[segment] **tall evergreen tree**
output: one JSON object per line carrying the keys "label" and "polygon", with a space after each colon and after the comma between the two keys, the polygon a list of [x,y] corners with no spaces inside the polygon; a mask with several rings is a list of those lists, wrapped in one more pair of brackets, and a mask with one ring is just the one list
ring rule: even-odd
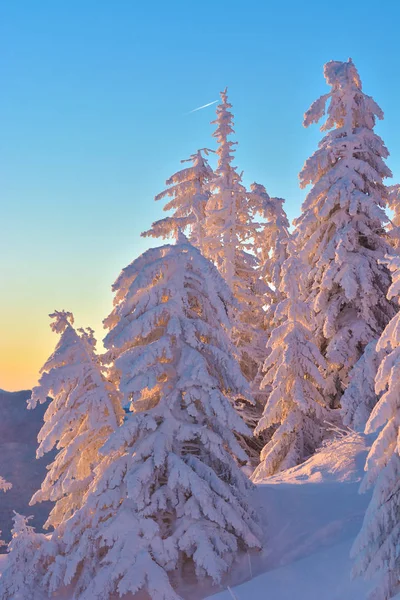
{"label": "tall evergreen tree", "polygon": [[99,450],[109,436],[119,425],[122,419],[122,410],[119,395],[113,386],[106,378],[98,358],[95,353],[95,342],[92,329],[75,331],[73,325],[74,319],[71,313],[63,311],[56,311],[49,316],[52,318],[51,329],[61,336],[54,352],[42,368],[39,385],[34,388],[27,408],[34,409],[37,404],[46,402],[48,397],[52,398],[44,417],[44,424],[38,435],[39,446],[37,452],[37,459],[56,447],[58,453],[50,466],[40,489],[32,497],[31,504],[48,500],[55,502],[45,526],[57,526],[72,515],[75,510],[81,506],[82,500],[92,478],[94,469],[99,461]]}
{"label": "tall evergreen tree", "polygon": [[247,459],[233,432],[245,434],[249,431],[232,406],[235,398],[249,395],[249,388],[233,355],[235,351],[225,331],[230,328],[229,313],[235,300],[215,267],[181,235],[176,245],[150,249],[124,269],[114,285],[116,307],[105,322],[109,330],[104,343],[114,357],[122,392],[133,406],[127,420],[110,438],[103,450],[104,456],[83,507],[59,530],[60,544],[65,554],[54,563],[56,582],[62,571],[64,584],[76,579],[75,598],[85,600],[143,590],[154,600],[176,600],[174,589],[183,573],[194,571],[198,578],[208,576],[218,583],[231,565],[239,549],[259,547],[258,528],[248,501],[249,482],[238,466]]}
{"label": "tall evergreen tree", "polygon": [[206,211],[207,219],[206,223],[208,239],[208,256],[217,266],[231,290],[234,291],[241,286],[242,280],[247,272],[252,273],[254,267],[257,263],[253,261],[245,250],[252,249],[251,242],[257,232],[257,225],[252,218],[251,206],[248,199],[246,190],[241,182],[241,176],[233,165],[235,146],[238,142],[233,142],[230,138],[234,133],[233,113],[229,110],[233,107],[228,101],[226,88],[221,94],[222,103],[217,107],[217,119],[211,123],[216,125],[216,129],[213,135],[217,141],[218,164],[210,187],[212,194],[207,204]]}
{"label": "tall evergreen tree", "polygon": [[323,394],[325,361],[313,341],[313,334],[310,328],[311,317],[309,307],[301,298],[300,290],[305,271],[303,263],[291,249],[292,255],[283,263],[280,291],[284,298],[277,306],[275,313],[277,326],[272,332],[267,345],[268,354],[264,365],[265,375],[263,385],[272,388],[263,413],[255,431],[256,435],[268,429],[276,429],[261,453],[261,461],[252,478],[256,482],[300,463],[310,456],[320,444],[324,427],[324,420],[329,416]]}
{"label": "tall evergreen tree", "polygon": [[327,390],[333,405],[338,406],[343,389],[347,386],[349,371],[357,361],[368,343],[379,336],[394,313],[393,305],[385,297],[391,280],[386,265],[378,263],[390,249],[383,226],[387,219],[384,210],[388,193],[382,179],[392,176],[384,161],[388,152],[382,140],[374,131],[376,117],[382,119],[384,114],[374,100],[363,92],[360,77],[350,58],[347,62],[328,62],[324,69],[326,81],[331,87],[331,91],[317,100],[305,114],[304,125],[308,126],[319,121],[324,114],[328,103],[326,122],[322,125],[321,130],[327,132],[313,156],[307,160],[300,174],[301,187],[313,186],[303,205],[303,213],[295,223],[297,242],[310,269],[306,295],[317,316],[317,342],[328,363],[329,383]]}
{"label": "tall evergreen tree", "polygon": [[[241,177],[232,163],[234,159],[234,143],[230,138],[234,132],[231,105],[228,101],[226,88],[221,94],[222,103],[217,107],[216,129],[213,135],[218,143],[218,164],[210,187],[212,194],[206,206],[207,257],[215,263],[239,303],[239,307],[232,332],[232,338],[241,355],[240,362],[242,370],[247,380],[253,384],[253,391],[256,396],[258,392],[257,375],[265,356],[266,335],[263,329],[265,295],[267,287],[260,277],[259,264],[255,242],[257,235],[258,224],[253,217],[252,204],[249,200],[247,192],[241,182]],[[254,418],[248,414],[249,422]]]}
{"label": "tall evergreen tree", "polygon": [[[365,516],[362,528],[353,546],[352,555],[355,559],[353,575],[363,575],[369,579],[378,572],[380,576],[379,584],[370,597],[374,600],[387,600],[395,596],[400,587],[400,559],[399,555],[400,537],[400,489],[399,485],[400,475],[400,344],[400,313],[397,313],[386,327],[378,341],[377,350],[384,352],[384,357],[379,367],[376,379],[376,393],[382,395],[372,412],[366,427],[366,433],[376,432],[377,436],[368,455],[365,468],[367,472],[361,486],[362,492],[374,485],[372,498]],[[388,293],[388,297],[398,299],[400,294],[400,256],[395,256],[385,260],[393,274],[393,282]]]}
{"label": "tall evergreen tree", "polygon": [[192,162],[191,166],[185,168],[172,175],[166,182],[167,188],[155,197],[156,201],[167,198],[171,198],[164,207],[165,211],[174,210],[173,214],[153,223],[151,229],[142,233],[142,237],[152,237],[165,239],[171,236],[177,238],[179,230],[186,231],[190,240],[204,254],[205,224],[205,217],[206,205],[210,195],[209,184],[213,176],[213,172],[207,161],[208,149],[202,149],[188,159],[181,162],[183,163]]}

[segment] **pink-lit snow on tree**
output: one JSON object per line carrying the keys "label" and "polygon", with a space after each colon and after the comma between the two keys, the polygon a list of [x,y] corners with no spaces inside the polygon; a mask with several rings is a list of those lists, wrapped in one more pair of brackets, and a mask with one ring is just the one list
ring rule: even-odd
{"label": "pink-lit snow on tree", "polygon": [[[206,255],[215,264],[239,303],[234,322],[231,336],[240,353],[240,364],[244,375],[253,386],[252,391],[256,397],[259,393],[258,373],[265,357],[266,333],[264,327],[264,309],[268,287],[261,277],[258,253],[256,248],[259,225],[254,219],[253,203],[241,181],[241,176],[233,165],[236,142],[230,140],[234,130],[233,116],[226,89],[221,94],[221,102],[217,107],[216,129],[213,135],[217,141],[218,164],[210,186],[212,194],[206,206]],[[248,423],[254,426],[259,413],[255,415],[244,407],[244,417]]]}
{"label": "pink-lit snow on tree", "polygon": [[[355,559],[353,575],[362,575],[367,578],[380,574],[379,583],[370,598],[374,600],[387,600],[394,597],[399,588],[400,578],[400,562],[399,558],[400,532],[399,522],[400,508],[400,491],[399,487],[400,471],[400,313],[397,313],[386,327],[377,343],[377,351],[384,351],[384,357],[380,364],[375,382],[375,392],[382,396],[372,411],[366,427],[366,434],[375,432],[377,436],[368,455],[365,469],[366,473],[361,488],[362,492],[373,486],[373,495],[366,513],[362,528],[353,546],[352,555]],[[400,256],[394,256],[384,260],[392,273],[393,282],[388,291],[388,299],[398,299],[400,294]]]}
{"label": "pink-lit snow on tree", "polygon": [[327,113],[327,118],[321,128],[326,134],[319,144],[319,148],[306,162],[300,174],[301,186],[313,185],[303,205],[302,215],[295,221],[297,243],[308,266],[309,275],[305,293],[316,314],[316,340],[328,363],[329,383],[327,390],[333,406],[339,405],[341,395],[348,383],[349,371],[360,357],[367,344],[378,337],[395,312],[392,303],[385,297],[391,280],[386,266],[379,262],[390,250],[384,228],[387,218],[384,210],[389,194],[383,180],[392,175],[384,160],[389,154],[382,140],[374,131],[376,118],[383,119],[383,112],[370,96],[363,92],[360,78],[354,63],[350,59],[346,62],[331,61],[325,65],[324,74],[331,91],[315,101],[305,115],[304,123],[306,127],[317,122]]}
{"label": "pink-lit snow on tree", "polygon": [[95,351],[95,340],[91,329],[76,331],[73,326],[73,315],[65,311],[57,311],[50,315],[53,321],[50,328],[61,336],[55,350],[42,368],[39,384],[33,390],[27,407],[33,409],[39,403],[45,403],[48,397],[52,398],[44,417],[44,424],[38,435],[39,446],[37,452],[38,459],[55,447],[58,453],[50,466],[40,489],[32,497],[31,504],[48,500],[55,502],[45,527],[57,526],[72,515],[75,510],[81,506],[84,495],[93,476],[94,469],[99,461],[99,450],[109,436],[121,423],[123,413],[119,394],[111,382],[107,380],[104,370]]}
{"label": "pink-lit snow on tree", "polygon": [[262,385],[269,386],[271,390],[262,416],[254,433],[259,434],[271,427],[275,429],[271,439],[262,450],[259,464],[252,478],[256,482],[276,473],[297,465],[313,454],[321,442],[325,425],[324,421],[329,417],[323,392],[325,361],[313,340],[313,332],[309,325],[312,321],[309,307],[301,298],[302,281],[305,274],[304,263],[293,253],[282,266],[282,279],[280,290],[284,298],[277,306],[275,311],[277,326],[272,332],[267,345],[268,354],[264,366],[265,375]]}
{"label": "pink-lit snow on tree", "polygon": [[235,350],[226,332],[230,327],[229,313],[235,304],[232,294],[215,267],[180,234],[177,244],[148,250],[123,270],[113,287],[115,294],[115,308],[105,322],[109,331],[104,342],[119,374],[120,388],[132,409],[126,421],[110,438],[101,450],[104,456],[83,507],[56,532],[57,541],[64,550],[49,573],[50,591],[58,588],[60,580],[67,584],[73,580],[76,586],[75,597],[79,600],[145,590],[153,600],[173,600],[177,598],[174,588],[184,573],[193,572],[198,579],[207,576],[218,582],[231,565],[239,550],[259,547],[259,533],[248,498],[250,483],[239,467],[248,460],[234,434],[249,435],[248,429],[233,407],[235,398],[249,396],[249,387],[234,357]]}
{"label": "pink-lit snow on tree", "polygon": [[207,253],[204,244],[205,232],[206,205],[210,195],[209,184],[213,176],[213,172],[207,161],[208,149],[201,149],[182,163],[192,162],[192,164],[172,175],[166,182],[168,187],[155,197],[155,201],[170,198],[164,207],[164,211],[173,211],[172,215],[164,218],[153,223],[151,229],[143,233],[142,237],[152,237],[165,239],[171,236],[177,238],[180,230],[186,233],[192,244],[199,248],[202,253]]}

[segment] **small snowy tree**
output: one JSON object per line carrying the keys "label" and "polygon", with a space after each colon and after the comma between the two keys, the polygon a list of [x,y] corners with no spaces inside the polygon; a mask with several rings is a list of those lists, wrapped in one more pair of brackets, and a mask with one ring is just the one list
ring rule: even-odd
{"label": "small snowy tree", "polygon": [[[366,433],[378,432],[377,437],[370,450],[365,467],[366,473],[360,491],[364,491],[374,485],[373,495],[366,513],[362,528],[352,548],[352,555],[355,559],[353,575],[363,575],[370,579],[377,571],[381,576],[379,584],[370,597],[374,600],[389,600],[400,590],[400,558],[399,554],[400,538],[400,458],[399,453],[400,427],[400,313],[397,313],[384,330],[377,345],[377,350],[385,353],[376,377],[376,394],[383,394],[371,413],[366,428]],[[388,293],[388,298],[398,298],[400,294],[400,256],[388,258],[386,262],[393,274],[393,282]]]}
{"label": "small snowy tree", "polygon": [[32,517],[27,518],[15,512],[14,513],[12,534],[12,538],[8,546],[8,557],[5,569],[0,577],[0,600],[40,600],[44,597],[40,591],[40,584],[43,573],[43,569],[46,554],[43,549],[48,542],[45,535],[36,533],[33,527],[29,526],[28,522]]}
{"label": "small snowy tree", "polygon": [[331,87],[331,91],[314,102],[305,115],[304,123],[306,127],[319,121],[324,114],[328,100],[328,117],[320,130],[328,132],[319,144],[319,149],[306,162],[300,174],[301,187],[313,186],[303,205],[303,214],[295,221],[297,242],[309,267],[309,278],[305,292],[316,314],[316,330],[317,342],[328,363],[329,383],[327,389],[332,405],[338,406],[341,395],[348,382],[348,373],[360,357],[367,344],[378,337],[394,314],[394,306],[385,298],[391,279],[385,265],[378,262],[390,251],[383,224],[388,221],[384,210],[387,200],[387,190],[382,180],[392,174],[384,162],[388,152],[382,140],[374,131],[376,117],[383,119],[383,113],[374,100],[363,92],[360,77],[350,58],[348,62],[328,62],[324,69],[326,81]]}
{"label": "small snowy tree", "polygon": [[311,319],[309,307],[300,299],[300,289],[305,270],[302,262],[294,253],[283,264],[280,291],[285,297],[276,307],[276,319],[279,324],[272,332],[267,347],[268,354],[264,366],[265,374],[263,386],[271,386],[271,390],[262,416],[255,430],[256,436],[269,428],[275,428],[273,435],[261,452],[261,462],[253,476],[253,482],[261,481],[266,477],[297,465],[310,456],[321,442],[325,419],[328,413],[323,395],[325,361],[313,341],[313,335],[310,327]]}
{"label": "small snowy tree", "polygon": [[127,420],[110,438],[102,450],[105,458],[100,464],[84,506],[65,525],[61,541],[65,546],[64,563],[64,583],[76,580],[75,597],[83,600],[145,590],[153,600],[178,598],[173,590],[180,578],[194,569],[197,577],[209,576],[218,583],[231,565],[239,549],[259,547],[257,528],[247,498],[249,483],[237,464],[247,460],[233,433],[247,434],[248,430],[232,406],[235,396],[248,396],[248,386],[232,354],[234,350],[225,331],[230,327],[228,312],[235,301],[215,267],[180,235],[177,245],[150,249],[124,269],[114,285],[116,307],[104,323],[110,329],[104,344],[115,357],[115,367],[119,371],[121,389],[133,406]]}
{"label": "small snowy tree", "polygon": [[190,241],[204,253],[205,223],[205,216],[206,204],[210,196],[209,183],[213,176],[213,172],[203,153],[207,156],[210,151],[203,148],[182,163],[192,162],[192,166],[187,167],[172,175],[165,183],[169,187],[155,197],[156,201],[169,197],[170,199],[164,207],[165,211],[173,210],[174,214],[153,223],[151,229],[141,234],[144,237],[167,238],[171,236],[176,238],[180,230],[188,232]]}
{"label": "small snowy tree", "polygon": [[377,340],[372,340],[366,347],[361,357],[349,373],[349,384],[344,393],[341,399],[341,411],[344,425],[360,432],[364,431],[367,422],[371,412],[378,400],[378,397],[375,391],[375,379],[379,365],[382,359],[382,352],[378,353],[376,349],[377,344]]}
{"label": "small snowy tree", "polygon": [[12,487],[10,483],[7,482],[4,478],[0,476],[0,491],[4,491],[4,492],[8,490]]}
{"label": "small snowy tree", "polygon": [[[247,192],[241,182],[241,177],[233,165],[235,143],[229,139],[234,132],[231,105],[228,101],[226,88],[221,94],[222,102],[217,108],[217,118],[214,122],[217,126],[213,135],[218,141],[218,165],[210,186],[212,194],[206,206],[206,254],[216,265],[239,303],[239,307],[232,331],[232,338],[241,355],[240,362],[245,378],[252,384],[255,397],[259,394],[257,376],[265,356],[266,335],[263,328],[265,296],[268,290],[260,275],[256,246],[258,224],[253,218],[252,204],[249,200]],[[258,418],[260,412],[253,414],[248,410],[244,412],[246,420],[250,423]]]}
{"label": "small snowy tree", "polygon": [[56,447],[58,452],[55,459],[48,468],[48,472],[41,488],[32,496],[31,504],[48,500],[56,502],[44,527],[56,527],[81,506],[83,497],[93,476],[93,470],[99,460],[99,449],[104,443],[112,431],[116,430],[122,419],[122,410],[118,392],[106,378],[99,360],[95,353],[95,341],[92,329],[75,331],[72,314],[64,311],[57,311],[50,315],[53,320],[50,328],[61,336],[54,352],[42,368],[39,385],[33,389],[27,408],[33,409],[39,403],[44,403],[50,395],[52,399],[44,415],[44,424],[38,435],[39,446],[37,452],[37,459]]}

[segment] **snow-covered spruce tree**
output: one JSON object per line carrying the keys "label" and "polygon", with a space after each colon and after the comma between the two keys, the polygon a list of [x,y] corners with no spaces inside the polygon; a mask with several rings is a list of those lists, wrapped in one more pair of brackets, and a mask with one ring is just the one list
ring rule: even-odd
{"label": "snow-covered spruce tree", "polygon": [[[361,486],[362,492],[374,485],[373,494],[365,516],[362,528],[352,548],[352,555],[355,559],[353,576],[362,575],[369,578],[378,572],[381,576],[378,586],[371,595],[372,600],[387,600],[395,596],[400,588],[400,558],[399,554],[400,538],[400,458],[399,453],[400,439],[400,314],[398,312],[386,327],[379,340],[376,350],[385,352],[376,377],[376,394],[383,394],[371,413],[366,428],[366,433],[379,432],[368,456],[365,469],[367,471]],[[393,274],[393,282],[388,293],[388,297],[398,299],[400,294],[400,256],[387,258],[386,262]]]}
{"label": "snow-covered spruce tree", "polygon": [[28,522],[32,517],[27,518],[15,512],[14,513],[12,534],[12,538],[8,546],[8,556],[5,569],[0,577],[0,600],[42,600],[43,596],[40,588],[43,575],[43,568],[46,561],[46,552],[45,548],[49,548],[51,545],[47,540],[45,535],[36,533],[33,527],[29,526]]}
{"label": "snow-covered spruce tree", "polygon": [[327,392],[330,396],[332,406],[338,406],[343,391],[348,383],[348,373],[360,357],[367,344],[378,337],[394,314],[394,307],[385,297],[391,280],[386,266],[378,262],[390,250],[383,225],[387,220],[384,210],[387,200],[387,190],[382,180],[392,174],[384,162],[389,153],[374,129],[376,117],[383,119],[383,113],[374,100],[362,91],[361,80],[351,59],[347,62],[328,62],[324,68],[325,77],[332,90],[314,102],[305,115],[304,123],[306,127],[319,121],[327,109],[328,117],[320,130],[328,132],[320,143],[319,148],[306,162],[300,174],[301,187],[313,186],[303,205],[303,214],[295,221],[297,242],[309,267],[309,276],[306,295],[316,314],[316,330],[317,342],[328,363],[328,379]]}
{"label": "snow-covered spruce tree", "polygon": [[290,224],[283,206],[284,198],[270,197],[263,185],[254,182],[250,187],[251,191],[248,195],[253,214],[260,215],[262,219],[257,230],[255,238],[255,249],[259,260],[261,277],[267,283],[269,295],[266,299],[269,305],[266,316],[271,328],[276,305],[285,298],[280,290],[282,267],[289,255],[288,249],[291,241],[291,235],[289,231]]}
{"label": "snow-covered spruce tree", "polygon": [[210,196],[209,183],[213,176],[213,172],[207,161],[206,157],[210,151],[206,149],[202,149],[181,163],[191,162],[193,164],[177,172],[166,181],[167,188],[155,197],[155,201],[167,198],[171,198],[164,207],[165,211],[174,210],[173,214],[153,223],[151,229],[142,233],[143,237],[152,237],[165,239],[171,236],[176,238],[180,229],[188,234],[190,241],[204,253],[205,223],[205,212],[206,204]]}
{"label": "snow-covered spruce tree", "polygon": [[258,530],[247,496],[250,484],[238,465],[247,459],[233,432],[248,433],[247,428],[232,406],[235,396],[248,396],[248,386],[232,353],[234,349],[226,333],[230,326],[228,313],[235,300],[215,267],[180,234],[177,244],[148,250],[124,269],[114,285],[116,307],[104,323],[110,330],[105,339],[105,346],[115,358],[115,366],[120,375],[120,388],[133,407],[126,421],[110,438],[102,450],[104,456],[83,507],[67,522],[61,535],[66,552],[54,564],[56,581],[64,564],[64,583],[76,579],[75,599],[83,600],[143,590],[154,600],[177,599],[173,589],[183,576],[211,577],[217,583],[229,568],[239,550],[259,547]]}
{"label": "snow-covered spruce tree", "polygon": [[388,207],[392,210],[394,214],[389,226],[389,239],[392,245],[398,253],[400,249],[400,186],[398,183],[397,185],[389,186],[388,189],[389,194],[388,197]]}
{"label": "snow-covered spruce tree", "polygon": [[341,399],[341,409],[344,425],[359,432],[363,432],[372,410],[378,401],[378,397],[375,391],[375,379],[379,365],[382,359],[383,352],[377,352],[376,348],[377,344],[377,340],[372,340],[366,347],[360,358],[349,373],[349,384],[344,393]]}
{"label": "snow-covered spruce tree", "polygon": [[275,428],[273,435],[261,452],[261,462],[253,475],[253,481],[260,481],[271,475],[299,464],[311,455],[321,442],[325,421],[328,416],[328,410],[323,396],[325,360],[313,341],[313,334],[310,325],[312,321],[309,306],[302,300],[300,291],[305,272],[304,264],[291,248],[292,255],[283,264],[280,291],[285,298],[277,305],[275,313],[278,325],[272,332],[267,345],[268,354],[264,365],[265,375],[262,385],[272,387],[262,416],[255,430],[256,436],[269,428]]}
{"label": "snow-covered spruce tree", "polygon": [[230,110],[232,106],[228,101],[226,89],[221,94],[222,103],[217,107],[217,119],[211,123],[218,125],[213,135],[217,140],[218,144],[217,154],[218,158],[218,164],[211,182],[210,187],[212,194],[206,207],[207,255],[217,266],[231,290],[235,291],[241,280],[242,271],[252,271],[257,263],[247,258],[246,249],[252,248],[251,243],[255,236],[258,225],[252,218],[251,204],[248,199],[246,190],[241,182],[241,176],[232,164],[234,157],[234,147],[237,143],[229,139],[234,132],[233,125],[233,115]]}
{"label": "snow-covered spruce tree", "polygon": [[[218,164],[210,187],[212,194],[206,206],[206,256],[214,262],[238,301],[239,305],[232,332],[232,338],[240,353],[240,365],[246,378],[253,386],[253,393],[258,401],[259,391],[257,381],[257,376],[265,356],[266,334],[263,328],[265,296],[268,290],[260,275],[255,241],[257,235],[258,223],[253,220],[252,204],[249,200],[247,192],[241,182],[241,177],[232,163],[235,143],[229,139],[234,132],[233,118],[227,96],[227,89],[221,93],[222,102],[217,108],[217,118],[214,122],[217,126],[213,135],[218,141]],[[254,427],[261,411],[251,411],[247,406],[243,413],[247,422]],[[265,397],[260,403],[265,403]]]}
{"label": "snow-covered spruce tree", "polygon": [[53,320],[50,328],[61,336],[54,352],[42,368],[39,385],[33,389],[27,408],[33,409],[39,403],[44,403],[48,397],[52,398],[44,417],[44,424],[38,435],[39,446],[37,452],[39,458],[56,447],[58,451],[54,461],[49,465],[47,474],[40,489],[32,497],[31,504],[47,500],[56,502],[45,525],[57,527],[62,521],[70,517],[76,509],[81,506],[83,496],[93,476],[93,470],[99,460],[99,450],[109,436],[120,424],[123,416],[119,394],[114,387],[106,378],[99,360],[95,352],[95,341],[92,329],[76,331],[73,326],[73,314],[63,311],[57,311],[50,315]]}

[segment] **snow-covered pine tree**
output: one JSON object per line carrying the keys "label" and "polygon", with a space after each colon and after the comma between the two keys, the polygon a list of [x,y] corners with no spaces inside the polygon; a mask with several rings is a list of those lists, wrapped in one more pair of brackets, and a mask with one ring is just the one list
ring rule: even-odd
{"label": "snow-covered pine tree", "polygon": [[44,527],[57,527],[62,521],[70,517],[76,509],[81,506],[83,497],[93,476],[93,470],[99,460],[99,450],[109,436],[121,423],[123,415],[119,394],[111,383],[106,378],[98,357],[95,352],[95,340],[91,329],[76,331],[73,326],[73,314],[63,311],[56,311],[49,316],[52,318],[51,329],[61,336],[54,352],[42,368],[39,385],[33,389],[27,408],[33,409],[39,403],[44,403],[48,397],[52,398],[44,417],[44,424],[38,435],[39,446],[37,452],[38,458],[57,447],[57,455],[48,468],[48,472],[40,489],[32,497],[31,504],[47,500],[56,502]]}
{"label": "snow-covered pine tree", "polygon": [[288,250],[291,240],[291,235],[289,231],[290,224],[283,206],[284,198],[270,197],[263,185],[254,182],[250,187],[251,191],[248,196],[253,214],[260,215],[262,219],[257,230],[255,240],[255,246],[260,266],[260,275],[267,284],[269,295],[266,299],[269,305],[266,315],[269,323],[269,331],[273,322],[275,306],[285,298],[280,290],[282,266],[289,256]]}
{"label": "snow-covered pine tree", "polygon": [[230,327],[229,314],[234,298],[215,267],[180,234],[177,244],[148,250],[123,270],[113,287],[116,307],[104,323],[110,330],[104,341],[119,373],[121,390],[133,406],[125,422],[110,438],[102,450],[104,456],[84,505],[65,525],[62,542],[65,546],[65,555],[54,563],[58,579],[60,566],[64,563],[64,582],[76,579],[75,599],[83,600],[143,590],[154,600],[178,598],[172,588],[182,576],[209,576],[217,583],[233,562],[239,549],[259,547],[258,530],[247,496],[250,484],[238,465],[247,459],[233,432],[248,433],[247,428],[232,406],[234,398],[248,396],[249,388],[233,355],[234,349],[226,333]]}
{"label": "snow-covered pine tree", "polygon": [[378,401],[378,397],[375,391],[375,378],[383,355],[382,351],[378,353],[376,349],[378,340],[372,340],[366,347],[360,358],[349,373],[349,384],[344,393],[341,399],[341,410],[344,425],[359,432],[363,432],[372,410]]}
{"label": "snow-covered pine tree", "polygon": [[29,526],[28,522],[32,517],[27,518],[15,512],[14,513],[12,534],[12,538],[8,546],[8,556],[5,569],[0,577],[0,600],[41,600],[43,596],[40,589],[40,585],[44,567],[46,554],[45,547],[51,547],[45,535],[36,533],[33,527]]}
{"label": "snow-covered pine tree", "polygon": [[184,163],[191,162],[191,166],[186,167],[173,175],[166,181],[167,188],[155,197],[156,201],[167,198],[171,198],[164,207],[165,211],[174,210],[173,214],[153,223],[151,229],[142,233],[142,237],[152,237],[165,239],[171,236],[177,238],[179,230],[186,231],[190,240],[204,254],[205,224],[205,214],[206,204],[210,196],[209,183],[213,176],[213,171],[207,161],[206,157],[210,151],[206,149],[202,149],[186,160],[180,161]]}
{"label": "snow-covered pine tree", "polygon": [[255,237],[258,225],[252,218],[251,205],[249,201],[245,187],[241,184],[241,176],[233,165],[234,155],[236,142],[231,141],[230,137],[234,132],[233,114],[230,110],[232,106],[228,101],[226,88],[221,94],[222,103],[217,107],[217,119],[211,123],[218,125],[213,135],[218,143],[218,164],[211,182],[210,187],[212,194],[206,206],[206,220],[208,256],[217,266],[232,291],[241,283],[241,271],[252,271],[257,263],[248,259],[245,250],[252,248],[251,242]]}
{"label": "snow-covered pine tree", "polygon": [[273,435],[261,452],[261,462],[253,474],[253,481],[260,481],[278,472],[297,465],[310,456],[321,442],[325,421],[328,416],[328,411],[323,395],[324,382],[323,375],[326,364],[323,357],[313,341],[310,308],[301,298],[302,281],[305,275],[304,265],[291,247],[291,255],[282,266],[282,280],[279,291],[283,294],[284,298],[276,307],[275,315],[277,326],[272,332],[267,345],[268,354],[264,365],[265,375],[262,385],[272,387],[262,416],[255,430],[256,435],[270,428],[275,428]]}
{"label": "snow-covered pine tree", "polygon": [[[378,433],[367,458],[365,470],[367,471],[361,486],[362,492],[374,485],[373,494],[365,516],[362,528],[352,548],[352,556],[355,560],[353,576],[362,575],[369,579],[378,572],[381,576],[377,587],[371,595],[371,600],[389,600],[400,590],[400,559],[399,555],[400,537],[400,455],[400,313],[397,313],[386,327],[378,341],[377,350],[384,352],[384,357],[379,367],[376,379],[376,394],[383,394],[371,413],[366,428],[366,433]],[[394,256],[385,260],[392,274],[393,281],[388,293],[388,297],[398,299],[400,294],[400,256]]]}
{"label": "snow-covered pine tree", "polygon": [[389,228],[389,238],[392,245],[398,253],[400,249],[400,185],[396,184],[388,187],[388,206],[393,212],[393,218],[390,223]]}
{"label": "snow-covered pine tree", "polygon": [[[235,143],[229,139],[234,132],[231,105],[228,101],[226,88],[221,94],[222,102],[217,108],[217,118],[214,122],[217,126],[213,135],[218,141],[218,164],[210,186],[212,194],[206,206],[206,256],[215,263],[239,303],[239,307],[232,332],[232,338],[240,353],[240,364],[245,377],[253,386],[252,391],[256,398],[259,394],[257,376],[265,356],[266,335],[263,328],[265,296],[268,290],[266,284],[261,280],[255,242],[257,235],[258,223],[253,220],[252,204],[249,200],[247,192],[241,182],[241,177],[233,165]],[[261,412],[244,409],[244,416],[247,422],[254,427]]]}
{"label": "snow-covered pine tree", "polygon": [[306,162],[300,174],[301,187],[313,186],[302,207],[304,213],[295,221],[297,242],[309,266],[309,276],[306,295],[316,314],[316,332],[317,342],[328,363],[328,392],[333,406],[338,406],[343,391],[348,383],[348,373],[360,357],[367,344],[378,337],[394,314],[394,307],[385,297],[391,281],[386,266],[378,262],[390,249],[383,225],[388,220],[384,211],[388,192],[382,180],[392,174],[384,162],[388,152],[382,140],[374,131],[376,117],[383,119],[382,111],[372,98],[363,93],[360,78],[351,58],[347,62],[328,62],[324,68],[325,77],[332,90],[315,101],[305,115],[304,123],[306,127],[319,121],[327,109],[328,117],[320,130],[328,132],[320,143],[319,148]]}

